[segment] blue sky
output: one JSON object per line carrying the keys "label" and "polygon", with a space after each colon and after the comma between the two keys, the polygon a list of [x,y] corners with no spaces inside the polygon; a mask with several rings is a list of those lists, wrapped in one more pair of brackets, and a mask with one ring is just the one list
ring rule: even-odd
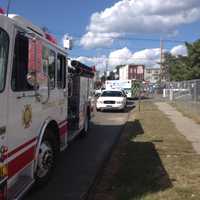
{"label": "blue sky", "polygon": [[[10,12],[19,14],[30,20],[37,25],[47,27],[57,38],[60,42],[63,36],[63,35],[67,33],[77,39],[81,39],[83,35],[90,31],[98,31],[102,24],[106,26],[105,34],[107,34],[114,30],[116,26],[118,27],[126,32],[128,26],[124,27],[123,22],[119,26],[114,22],[117,25],[113,28],[106,24],[106,18],[103,22],[102,17],[106,15],[105,9],[110,7],[111,16],[109,17],[118,16],[114,10],[114,6],[120,0],[61,0],[57,1],[37,0],[11,0]],[[168,26],[167,28],[175,30],[178,33],[173,36],[168,36],[171,35],[162,30],[165,26],[161,29],[157,26],[153,32],[147,32],[139,31],[135,28],[128,30],[128,35],[129,39],[125,41],[127,34],[123,35],[120,31],[120,37],[118,37],[109,45],[105,45],[105,44],[98,46],[99,44],[93,48],[85,49],[83,45],[75,45],[74,49],[70,53],[72,57],[85,56],[92,57],[106,55],[106,56],[118,49],[122,49],[126,47],[133,53],[144,49],[159,48],[159,39],[161,36],[166,39],[185,41],[190,42],[200,38],[200,17],[194,15],[195,20],[186,19],[186,23],[181,22],[172,26]],[[165,13],[169,11],[169,15],[176,6],[167,8],[168,5],[164,5],[159,7],[155,9],[163,10]],[[183,43],[165,42],[164,43],[165,48],[169,50],[175,46]],[[146,13],[145,8],[149,6],[146,0],[141,0],[143,3],[143,10],[138,15],[144,16],[142,12]],[[0,7],[6,7],[8,0],[0,0]],[[118,5],[119,8],[123,7],[129,11],[126,6],[128,5],[128,0],[123,0],[124,4],[122,5]],[[197,0],[191,0],[190,4],[194,4],[194,8],[200,5]],[[187,5],[190,10],[191,5],[187,4],[188,0],[183,0],[185,2],[185,7],[181,8],[187,10]],[[141,38],[150,38],[155,39],[158,41],[144,40],[137,40]],[[98,12],[98,16],[91,20],[92,14]],[[158,0],[151,0],[158,4],[164,1]],[[133,19],[132,27],[136,24]],[[85,29],[89,26],[89,31]],[[179,12],[180,8],[176,8]],[[136,4],[134,5],[137,10]],[[158,28],[158,32],[154,32],[157,30]],[[110,20],[108,16],[108,21]]]}
{"label": "blue sky", "polygon": [[[81,36],[85,32],[85,28],[89,22],[90,17],[92,13],[101,10],[115,2],[111,0],[107,1],[77,0],[61,0],[57,1],[43,0],[11,0],[11,4],[10,13],[16,13],[23,16],[27,18],[36,24],[42,26],[47,26],[51,30],[59,37],[65,33],[68,33],[75,36]],[[0,0],[3,2],[0,5],[5,8],[8,0]]]}
{"label": "blue sky", "polygon": [[[91,0],[61,0],[57,1],[43,0],[11,0],[10,13],[16,13],[28,19],[37,25],[47,27],[57,38],[60,41],[64,34],[67,33],[75,37],[81,37],[85,33],[86,27],[89,23],[90,17],[93,12],[99,11],[107,7],[112,5],[117,0],[104,0],[106,1],[98,0],[99,1]],[[74,53],[71,54],[77,55],[81,55],[88,54],[89,55],[93,54],[93,51],[89,51],[89,53],[87,53],[83,50],[75,47]],[[0,0],[0,6],[6,9],[8,0]]]}

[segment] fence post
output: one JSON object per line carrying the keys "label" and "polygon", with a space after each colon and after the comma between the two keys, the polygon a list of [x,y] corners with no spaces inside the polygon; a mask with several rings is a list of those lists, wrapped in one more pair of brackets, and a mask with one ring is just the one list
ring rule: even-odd
{"label": "fence post", "polygon": [[163,98],[166,98],[166,89],[164,87],[163,92]]}
{"label": "fence post", "polygon": [[174,97],[174,94],[173,89],[170,89],[170,101],[173,101]]}

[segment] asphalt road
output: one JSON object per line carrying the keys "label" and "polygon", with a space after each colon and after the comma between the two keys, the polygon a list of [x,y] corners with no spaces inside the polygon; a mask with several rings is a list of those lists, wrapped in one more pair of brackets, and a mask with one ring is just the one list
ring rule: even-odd
{"label": "asphalt road", "polygon": [[127,120],[128,116],[128,111],[123,113],[117,112],[104,112],[96,113],[94,118],[92,120],[90,129],[89,134],[86,138],[82,139],[78,138],[74,141],[70,145],[65,152],[61,153],[61,157],[59,160],[58,165],[56,169],[52,178],[47,185],[42,188],[36,189],[33,188],[23,199],[28,200],[81,200],[84,194],[86,193],[94,179],[101,164],[107,154],[121,132],[123,126]]}

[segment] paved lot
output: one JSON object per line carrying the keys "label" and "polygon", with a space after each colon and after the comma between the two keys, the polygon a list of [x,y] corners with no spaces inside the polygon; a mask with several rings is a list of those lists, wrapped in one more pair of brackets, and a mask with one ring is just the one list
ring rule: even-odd
{"label": "paved lot", "polygon": [[69,147],[66,151],[62,153],[58,166],[52,179],[46,186],[40,189],[33,189],[25,196],[24,200],[56,200],[54,199],[63,200],[77,200],[81,199],[93,181],[99,167],[103,160],[105,155],[108,153],[110,148],[116,140],[117,136],[119,136],[121,130],[128,117],[128,112],[121,113],[115,112],[102,112],[96,114],[92,121],[91,126],[88,137],[81,139],[76,139]]}

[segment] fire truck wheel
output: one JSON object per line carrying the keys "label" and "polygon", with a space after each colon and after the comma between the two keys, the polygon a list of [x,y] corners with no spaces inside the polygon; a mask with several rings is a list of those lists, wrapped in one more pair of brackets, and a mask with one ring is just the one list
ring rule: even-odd
{"label": "fire truck wheel", "polygon": [[47,130],[45,135],[40,146],[39,152],[38,159],[37,169],[35,175],[36,182],[36,186],[38,186],[42,185],[48,181],[50,177],[55,166],[56,159],[57,155],[56,146],[56,140],[51,132],[51,130]]}
{"label": "fire truck wheel", "polygon": [[86,135],[87,137],[89,127],[90,119],[89,121],[89,116],[87,115],[85,119],[84,126],[83,130],[81,132],[81,136],[85,137]]}

